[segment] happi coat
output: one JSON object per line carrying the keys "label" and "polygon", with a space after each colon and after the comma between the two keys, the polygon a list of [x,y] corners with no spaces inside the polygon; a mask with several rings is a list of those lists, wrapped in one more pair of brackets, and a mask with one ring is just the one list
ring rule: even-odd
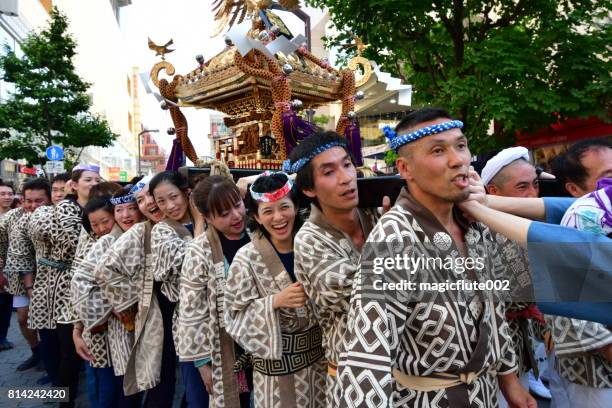
{"label": "happi coat", "polygon": [[234,340],[226,331],[223,315],[224,299],[226,292],[226,273],[229,266],[225,260],[218,232],[210,225],[205,232],[189,243],[185,254],[180,281],[180,301],[178,305],[177,328],[177,353],[181,361],[191,361],[210,359],[212,371],[213,393],[210,397],[210,408],[240,408],[239,389],[234,368],[236,361]]}
{"label": "happi coat", "polygon": [[23,208],[17,208],[9,211],[0,221],[0,258],[3,262],[3,273],[8,282],[7,292],[15,296],[27,296],[22,277],[26,273],[30,273],[32,268],[32,263],[34,259],[34,253],[30,245],[20,232],[27,223],[31,214],[26,212]]}
{"label": "happi coat", "polygon": [[547,323],[551,329],[553,343],[556,356],[555,369],[560,376],[573,383],[599,389],[607,389],[612,388],[612,363],[599,353],[599,349],[612,343],[612,334],[608,327],[600,323],[558,316],[545,315]]}
{"label": "happi coat", "polygon": [[[447,269],[434,265],[418,269],[413,275],[409,269],[384,268],[384,272],[372,273],[373,258],[401,256],[405,254],[411,258],[451,258],[456,261],[461,255],[451,236],[430,212],[413,199],[404,188],[393,208],[382,217],[368,238],[351,302],[345,355],[340,362],[339,373],[342,386],[341,407],[367,407],[472,408],[497,406],[497,374],[507,374],[516,371],[516,358],[508,331],[503,302],[491,302],[489,293],[427,291],[400,289],[382,289],[382,283],[415,282],[444,282],[448,279],[460,279],[481,280],[481,275],[504,267],[498,252],[498,247],[486,226],[460,220],[460,213],[454,213],[464,232],[467,257],[484,259],[480,272],[471,267],[458,275],[455,268]],[[407,383],[406,378],[418,383],[423,379],[451,382],[455,384],[445,389],[423,384],[419,388],[413,384],[408,388],[399,382]]]}
{"label": "happi coat", "polygon": [[98,368],[112,366],[116,376],[124,375],[134,339],[134,332],[127,330],[124,326],[112,313],[112,306],[104,294],[95,278],[96,274],[96,268],[104,262],[106,253],[111,246],[124,233],[119,226],[115,225],[110,233],[99,238],[74,270],[72,282],[72,295],[74,309],[78,319],[84,326],[83,337],[95,359],[90,363],[92,367]]}
{"label": "happi coat", "polygon": [[50,267],[44,261],[50,258],[53,245],[51,238],[52,225],[54,210],[54,206],[48,205],[37,208],[31,215],[27,225],[26,232],[35,252],[35,261],[31,268],[36,274],[33,287],[33,291],[28,316],[28,327],[31,329],[53,329],[57,326],[54,317],[54,304],[55,298],[54,294],[55,286],[53,280],[56,270]]}
{"label": "happi coat", "polygon": [[492,231],[493,238],[498,245],[502,262],[506,267],[505,276],[496,277],[510,280],[508,297],[510,301],[506,305],[506,317],[508,322],[509,332],[516,358],[518,368],[517,373],[519,377],[533,369],[536,376],[538,375],[538,368],[535,358],[534,352],[533,337],[544,341],[549,338],[549,330],[546,325],[544,318],[535,305],[531,275],[527,254],[527,250],[522,247],[502,234]]}
{"label": "happi coat", "polygon": [[226,331],[253,357],[254,407],[275,408],[296,407],[313,408],[326,406],[325,387],[327,364],[323,361],[322,334],[317,317],[310,302],[303,307],[273,309],[273,296],[293,284],[293,280],[286,270],[269,240],[261,234],[256,234],[250,243],[241,248],[237,253],[230,267],[226,284],[224,313]]}
{"label": "happi coat", "polygon": [[[323,331],[323,346],[329,367],[326,383],[326,391],[327,405],[332,404],[334,389],[336,385],[336,367],[340,356],[344,349],[344,340],[350,299],[354,276],[359,267],[361,252],[354,245],[350,237],[330,224],[322,212],[316,205],[312,204],[309,217],[297,233],[294,240],[295,275],[315,307],[315,312],[319,317],[319,323]],[[364,236],[367,237],[377,220],[378,215],[374,209],[358,209],[359,219]]]}
{"label": "happi coat", "polygon": [[[50,258],[39,259],[39,263],[45,264],[50,270],[51,296],[53,296],[53,318],[56,323],[65,324],[73,323],[76,319],[72,306],[71,292],[72,270],[73,261],[79,262],[86,252],[87,247],[91,242],[86,233],[82,236],[82,209],[75,199],[64,199],[54,206],[51,222],[50,240],[52,244]],[[81,236],[89,242],[81,243],[77,256],[77,247]]]}
{"label": "happi coat", "polygon": [[137,307],[134,336],[134,344],[126,368],[124,379],[124,393],[130,395],[155,387],[160,381],[161,359],[163,348],[164,337],[162,315],[154,292],[153,261],[151,251],[151,235],[152,225],[149,220],[137,224],[121,235],[105,253],[103,262],[99,263],[95,270],[95,278],[111,306],[118,313]]}

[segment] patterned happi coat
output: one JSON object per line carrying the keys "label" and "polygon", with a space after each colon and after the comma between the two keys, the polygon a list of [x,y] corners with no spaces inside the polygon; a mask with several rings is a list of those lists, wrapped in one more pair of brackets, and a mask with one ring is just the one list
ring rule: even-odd
{"label": "patterned happi coat", "polygon": [[7,292],[15,296],[26,296],[27,294],[23,283],[22,274],[31,273],[35,255],[32,247],[25,236],[21,233],[26,227],[31,214],[26,212],[23,208],[17,208],[9,211],[0,221],[0,257],[3,261],[3,272],[8,282]]}
{"label": "patterned happi coat", "polygon": [[[71,287],[72,285],[72,281],[76,272],[81,266],[83,262],[91,252],[91,251],[99,239],[93,233],[89,233],[83,228],[82,228],[79,236],[74,258],[72,263],[70,272],[71,278]],[[71,290],[70,297],[70,302],[67,304],[69,308],[70,319],[72,323],[79,321],[79,317],[74,307],[74,301]]]}
{"label": "patterned happi coat", "polygon": [[[67,324],[74,322],[76,317],[72,309],[72,301],[71,296],[72,264],[77,253],[77,247],[82,229],[82,209],[75,199],[63,199],[54,208],[51,224],[50,238],[52,245],[50,257],[42,262],[50,267],[51,296],[53,297],[53,318],[56,323]],[[81,250],[77,262],[81,259],[85,252]]]}
{"label": "patterned happi coat", "polygon": [[[94,357],[91,366],[97,368],[113,366],[115,376],[124,375],[134,339],[134,333],[126,330],[124,326],[112,313],[112,306],[105,296],[95,278],[97,266],[105,263],[105,256],[109,248],[124,233],[119,226],[115,225],[110,233],[98,239],[88,252],[85,257],[74,270],[72,282],[72,296],[74,308],[78,318],[84,325],[83,337]],[[107,326],[102,330],[94,330],[100,326]]]}
{"label": "patterned happi coat", "polygon": [[[354,276],[359,267],[361,253],[354,245],[350,237],[330,224],[320,209],[312,204],[309,218],[299,230],[294,240],[295,275],[314,304],[323,333],[323,345],[326,359],[333,365],[337,364],[340,355],[344,350],[343,341],[346,327],[350,298]],[[366,238],[377,221],[378,216],[375,210],[358,209],[361,227]],[[328,374],[326,383],[327,405],[332,404],[332,397],[337,378]]]}
{"label": "patterned happi coat", "polygon": [[233,370],[236,362],[234,341],[226,331],[223,316],[224,299],[226,282],[226,266],[218,232],[210,225],[206,231],[188,244],[180,278],[180,301],[177,307],[178,312],[177,327],[177,352],[181,361],[192,361],[210,358],[212,367],[213,391],[210,401],[210,408],[240,408],[238,384]]}
{"label": "patterned happi coat", "polygon": [[42,259],[50,259],[53,245],[51,238],[51,233],[53,222],[54,207],[51,205],[38,207],[31,215],[27,225],[27,233],[35,251],[36,264],[35,265],[36,274],[33,287],[33,291],[28,316],[28,327],[31,329],[55,329],[56,325],[54,318],[54,302],[55,298],[53,294],[54,286],[53,278],[55,275],[55,269],[51,268],[47,265],[39,261]]}
{"label": "patterned happi coat", "polygon": [[[449,271],[435,265],[417,270],[415,276],[407,269],[386,268],[379,274],[372,273],[373,257],[382,253],[383,257],[407,256],[413,258],[458,258],[460,253],[451,237],[430,212],[418,203],[403,189],[394,207],[382,217],[369,236],[351,303],[346,346],[347,351],[339,366],[339,374],[342,385],[342,407],[413,407],[430,408],[443,407],[456,408],[497,407],[496,394],[498,390],[496,374],[507,374],[516,370],[516,361],[505,318],[504,302],[490,302],[491,294],[479,293],[475,296],[467,291],[456,293],[432,291],[382,290],[381,284],[400,282],[404,280],[416,282],[443,282],[447,279],[480,279],[482,273],[505,267],[498,252],[498,247],[487,228],[482,225],[463,223],[467,256],[484,259],[484,268],[478,272],[472,270],[458,275],[455,269]],[[394,379],[396,375],[429,376],[440,374],[457,374],[477,371],[480,375],[469,384],[463,383],[450,388],[421,391],[406,388]],[[398,370],[400,374],[392,374],[393,370]],[[454,215],[459,222],[459,212]]]}
{"label": "patterned happi coat", "polygon": [[[254,370],[253,374],[255,407],[275,408],[296,407],[313,408],[326,406],[325,385],[327,366],[326,362],[322,361],[321,332],[313,307],[310,302],[301,308],[273,309],[273,296],[293,284],[292,280],[268,239],[257,233],[251,242],[238,251],[230,267],[226,284],[224,309],[225,325],[227,331],[254,359]],[[277,372],[287,368],[294,373],[282,375],[270,375],[262,373],[258,366],[266,364],[278,364],[284,357],[285,367],[275,367]],[[304,334],[306,341],[293,341],[289,334]],[[293,352],[296,357],[292,358],[283,352]],[[301,354],[297,353],[293,343],[300,348]],[[268,369],[262,371],[269,373],[274,372]]]}
{"label": "patterned happi coat", "polygon": [[510,287],[513,291],[509,294],[513,300],[505,305],[510,336],[517,360],[517,375],[521,376],[533,369],[537,377],[538,367],[534,357],[533,338],[536,337],[542,339],[547,329],[546,324],[536,319],[529,319],[519,315],[533,305],[527,301],[534,299],[533,290],[526,249],[520,247],[517,243],[510,240],[502,234],[492,231],[493,238],[498,245],[503,264],[507,267],[507,276],[497,278],[507,278],[511,280]]}
{"label": "patterned happi coat", "polygon": [[612,343],[612,332],[605,326],[599,323],[557,316],[545,315],[546,320],[551,330],[556,356],[555,369],[560,376],[573,383],[600,389],[612,388],[612,363],[596,350]]}
{"label": "patterned happi coat", "polygon": [[151,252],[151,233],[152,225],[149,220],[135,225],[120,236],[104,255],[104,261],[98,264],[95,271],[95,278],[114,311],[122,312],[137,304],[137,310],[134,335],[134,345],[128,360],[124,377],[124,393],[130,395],[155,387],[160,381],[161,360],[164,338],[162,315],[154,291],[153,262]]}

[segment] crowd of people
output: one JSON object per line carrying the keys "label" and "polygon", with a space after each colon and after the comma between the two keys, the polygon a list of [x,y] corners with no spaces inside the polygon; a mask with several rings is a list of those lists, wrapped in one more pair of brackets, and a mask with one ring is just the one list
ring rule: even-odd
{"label": "crowd of people", "polygon": [[[529,392],[529,382],[538,383],[537,344],[548,353],[548,389],[540,383],[540,393],[552,398],[552,407],[609,407],[612,403],[612,336],[610,332],[612,197],[612,145],[602,139],[575,144],[555,165],[553,173],[574,198],[538,198],[538,175],[523,147],[508,148],[491,159],[479,175],[470,168],[471,154],[461,124],[442,109],[427,108],[406,115],[393,130],[386,130],[390,147],[398,153],[397,170],[406,184],[392,206],[386,197],[379,208],[359,208],[356,170],[346,139],[331,131],[310,134],[293,149],[281,172],[267,172],[234,182],[228,169],[217,162],[208,175],[191,181],[174,170],[136,179],[126,186],[103,181],[95,165],[80,165],[48,182],[45,178],[30,179],[22,185],[23,204],[14,209],[13,186],[0,182],[0,289],[0,351],[13,348],[6,335],[12,307],[32,355],[16,369],[22,371],[43,364],[47,375],[39,382],[69,388],[69,400],[59,406],[74,406],[81,367],[85,364],[88,397],[91,407],[173,407],[178,373],[185,388],[182,406],[227,408],[348,407],[536,407],[536,402]],[[509,278],[512,290],[524,289],[533,296],[500,301],[490,293],[469,291],[415,293],[377,288],[405,282],[445,282],[464,273],[428,264],[412,271],[385,264],[383,273],[372,273],[373,256],[451,259],[482,258],[483,268],[467,267],[466,278],[475,282],[490,276]]]}

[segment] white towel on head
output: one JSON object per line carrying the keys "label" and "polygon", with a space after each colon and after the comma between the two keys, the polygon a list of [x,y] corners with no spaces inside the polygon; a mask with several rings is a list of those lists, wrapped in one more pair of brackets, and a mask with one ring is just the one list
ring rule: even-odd
{"label": "white towel on head", "polygon": [[505,149],[500,152],[489,160],[487,162],[481,172],[481,178],[485,186],[489,184],[492,179],[506,166],[516,160],[522,158],[529,161],[529,153],[527,148],[519,146]]}

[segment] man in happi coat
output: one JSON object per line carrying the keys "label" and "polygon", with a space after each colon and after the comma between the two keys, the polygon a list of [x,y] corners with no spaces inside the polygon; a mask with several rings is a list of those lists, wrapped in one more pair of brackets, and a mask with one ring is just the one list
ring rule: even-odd
{"label": "man in happi coat", "polygon": [[[534,344],[535,338],[541,339],[550,345],[550,331],[547,327],[543,315],[535,305],[532,290],[525,294],[524,288],[532,289],[528,258],[526,250],[517,243],[508,239],[502,234],[492,231],[494,238],[501,248],[501,254],[505,263],[512,271],[511,277],[515,280],[512,285],[511,302],[506,305],[506,315],[510,331],[510,335],[517,358],[519,380],[523,386],[542,398],[551,399],[551,393],[538,377],[539,372],[534,351]],[[538,197],[539,191],[539,176],[535,168],[529,161],[529,154],[527,148],[520,146],[504,149],[487,161],[481,173],[483,183],[491,195],[510,197]],[[538,349],[540,356],[546,356],[544,343],[539,342]],[[502,395],[498,395],[501,408],[508,407]]]}
{"label": "man in happi coat", "polygon": [[377,219],[377,212],[358,208],[357,174],[346,139],[333,132],[316,133],[301,141],[292,152],[285,166],[286,172],[297,173],[296,180],[297,188],[312,201],[309,217],[296,235],[294,244],[296,277],[315,306],[323,333],[323,345],[328,366],[326,401],[328,406],[332,406],[336,377],[337,362],[344,350],[343,343],[353,278],[359,266],[361,248]]}
{"label": "man in happi coat", "polygon": [[[551,329],[554,347],[552,359],[551,388],[553,392],[553,404],[560,408],[567,408],[579,405],[591,407],[606,407],[612,405],[612,332],[609,326],[596,322],[546,314],[545,318]],[[605,140],[589,140],[573,145],[556,164],[555,173],[573,197],[578,198],[566,212],[560,224],[569,227],[608,236],[609,232],[605,227],[605,220],[612,220],[612,199],[608,189],[602,189],[606,184],[610,186],[612,174],[612,145]]]}
{"label": "man in happi coat", "polygon": [[13,295],[13,306],[16,310],[20,330],[32,351],[32,355],[17,367],[17,371],[23,371],[34,367],[39,364],[41,357],[40,346],[36,330],[30,329],[27,324],[33,287],[32,277],[35,272],[35,263],[36,259],[34,250],[25,233],[32,213],[39,207],[49,204],[51,200],[50,185],[46,179],[37,178],[24,183],[22,190],[24,197],[24,204],[22,208],[17,208],[10,211],[3,217],[0,223],[0,260],[2,260],[0,275],[4,274],[8,282],[8,292]]}
{"label": "man in happi coat", "polygon": [[[396,164],[406,184],[393,208],[382,217],[369,235],[351,302],[346,340],[346,356],[340,361],[339,372],[342,389],[342,407],[442,407],[457,408],[496,407],[498,384],[511,407],[536,407],[535,401],[519,383],[516,374],[516,358],[508,332],[503,302],[494,302],[496,294],[466,285],[497,275],[495,270],[503,267],[497,245],[486,227],[466,220],[454,205],[468,198],[470,154],[460,121],[452,120],[446,111],[428,108],[409,114],[394,130],[386,129],[391,148],[400,154]],[[460,282],[465,286],[456,288],[439,285]]]}

